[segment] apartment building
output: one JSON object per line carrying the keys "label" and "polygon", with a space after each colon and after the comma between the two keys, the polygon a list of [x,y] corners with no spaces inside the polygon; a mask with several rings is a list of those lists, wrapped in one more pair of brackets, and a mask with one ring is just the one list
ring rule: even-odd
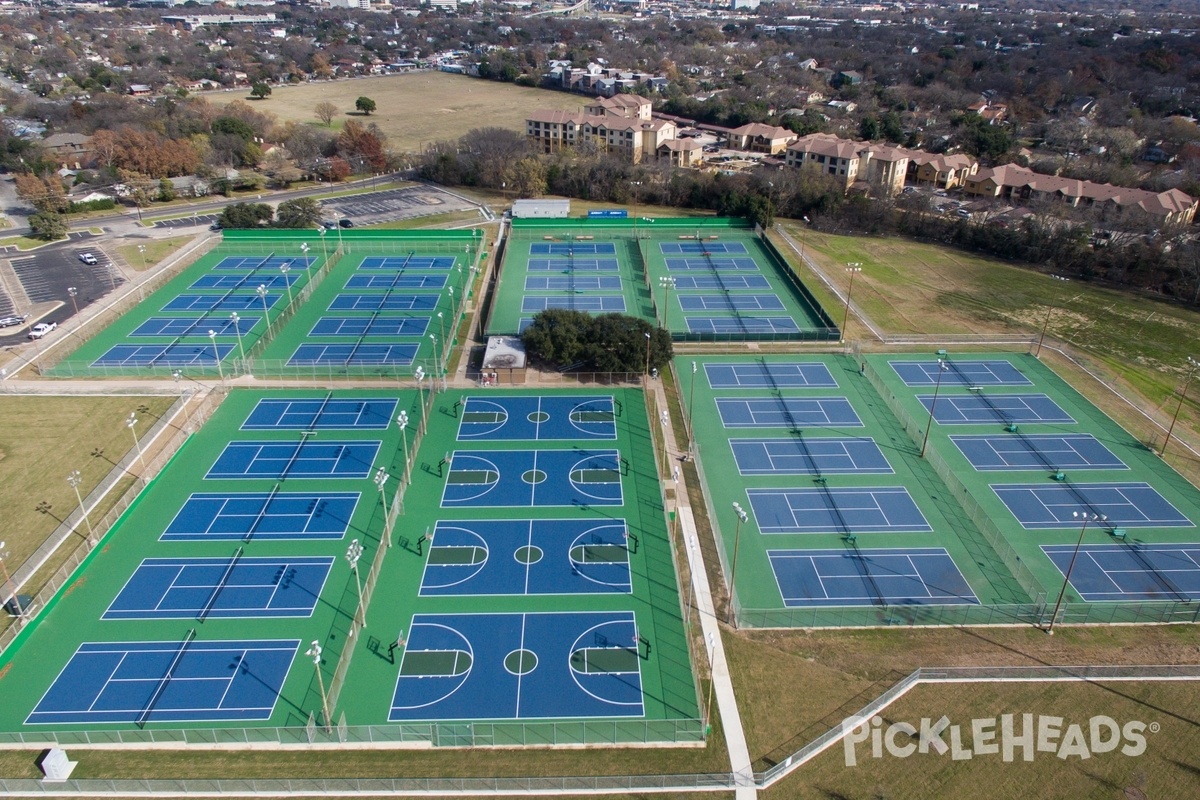
{"label": "apartment building", "polygon": [[645,98],[635,95],[619,95],[611,98],[600,98],[585,107],[583,112],[535,111],[526,119],[526,136],[542,153],[552,153],[567,147],[575,147],[587,142],[604,152],[617,153],[634,163],[658,158],[660,145],[676,139],[677,127],[673,121],[653,118],[651,114],[652,103]]}

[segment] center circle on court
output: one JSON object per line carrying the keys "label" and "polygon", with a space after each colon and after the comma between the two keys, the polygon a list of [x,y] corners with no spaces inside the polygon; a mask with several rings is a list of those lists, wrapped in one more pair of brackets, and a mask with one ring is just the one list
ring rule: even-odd
{"label": "center circle on court", "polygon": [[521,546],[516,552],[515,555],[516,560],[521,563],[527,565],[539,562],[543,557],[543,552],[541,548],[531,545]]}
{"label": "center circle on court", "polygon": [[546,472],[536,469],[531,469],[522,474],[522,479],[525,483],[534,485],[539,484],[545,481],[547,477]]}
{"label": "center circle on court", "polygon": [[546,422],[550,419],[550,415],[546,412],[542,411],[534,411],[527,416],[527,420],[533,423],[538,424]]}
{"label": "center circle on court", "polygon": [[518,649],[509,653],[504,660],[504,667],[510,673],[518,676],[527,674],[533,671],[537,665],[537,658],[536,654],[529,650],[523,649]]}

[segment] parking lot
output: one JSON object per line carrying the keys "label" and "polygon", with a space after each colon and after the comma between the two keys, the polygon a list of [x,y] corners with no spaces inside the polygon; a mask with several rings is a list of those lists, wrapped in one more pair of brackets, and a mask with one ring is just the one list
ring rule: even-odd
{"label": "parking lot", "polygon": [[[71,240],[43,248],[28,254],[10,254],[7,259],[11,267],[2,284],[8,291],[0,292],[0,317],[29,315],[25,325],[0,328],[0,341],[8,342],[27,336],[28,326],[38,321],[62,322],[119,285],[125,280],[102,247],[85,245],[90,235],[80,236],[73,234]],[[51,303],[61,303],[59,309],[38,319],[37,309]],[[88,252],[96,259],[94,264],[86,263],[79,257]]]}
{"label": "parking lot", "polygon": [[322,214],[326,219],[335,220],[349,218],[356,226],[377,224],[406,219],[473,209],[474,205],[450,194],[425,186],[412,186],[347,197],[335,198],[321,201]]}

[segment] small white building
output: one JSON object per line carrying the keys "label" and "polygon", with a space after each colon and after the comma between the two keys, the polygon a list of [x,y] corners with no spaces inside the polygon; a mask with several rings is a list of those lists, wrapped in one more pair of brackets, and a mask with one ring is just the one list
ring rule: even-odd
{"label": "small white building", "polygon": [[522,341],[519,337],[503,336],[490,336],[481,366],[480,384],[486,386],[521,384],[525,383],[527,362],[526,352]]}
{"label": "small white building", "polygon": [[520,199],[513,202],[512,215],[513,219],[552,218],[567,218],[570,213],[570,200]]}

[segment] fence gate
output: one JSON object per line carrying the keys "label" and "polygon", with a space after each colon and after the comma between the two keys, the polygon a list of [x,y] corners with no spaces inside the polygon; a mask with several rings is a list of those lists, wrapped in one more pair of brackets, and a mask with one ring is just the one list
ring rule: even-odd
{"label": "fence gate", "polygon": [[476,742],[473,730],[473,725],[469,723],[455,724],[443,724],[436,725],[433,744],[437,747],[469,747],[488,744],[491,742]]}

